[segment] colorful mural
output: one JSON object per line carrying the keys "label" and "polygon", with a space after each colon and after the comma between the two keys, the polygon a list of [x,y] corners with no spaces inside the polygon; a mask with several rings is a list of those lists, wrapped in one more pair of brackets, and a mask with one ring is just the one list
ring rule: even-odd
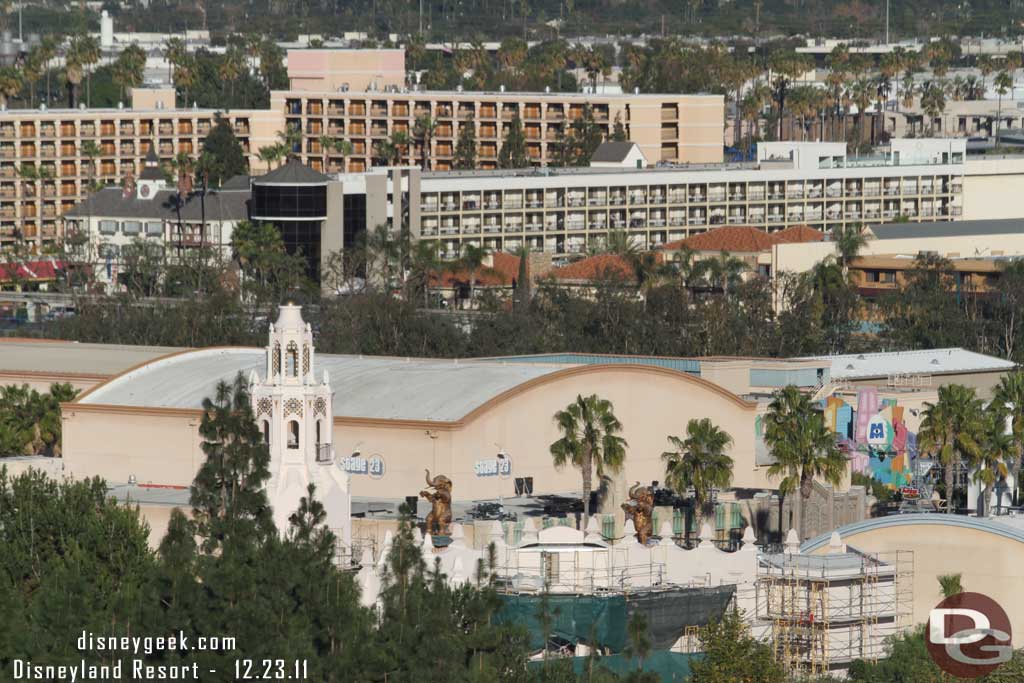
{"label": "colorful mural", "polygon": [[858,390],[856,398],[856,407],[849,405],[842,397],[832,396],[822,402],[823,414],[826,424],[838,434],[840,446],[849,454],[852,471],[866,474],[894,489],[909,485],[912,479],[912,459],[917,454],[916,435],[908,430],[904,414],[905,408],[892,398],[880,399],[876,387],[865,387]]}

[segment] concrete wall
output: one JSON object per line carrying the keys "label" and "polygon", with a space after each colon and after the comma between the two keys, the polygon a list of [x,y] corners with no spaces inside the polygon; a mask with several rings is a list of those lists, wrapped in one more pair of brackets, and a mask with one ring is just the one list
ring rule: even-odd
{"label": "concrete wall", "polygon": [[[913,553],[913,624],[927,622],[929,611],[942,600],[938,579],[940,575],[961,573],[964,590],[984,593],[999,603],[1006,611],[1015,629],[1013,643],[1016,648],[1024,645],[1024,602],[1019,598],[1024,592],[1024,576],[1019,569],[1024,561],[1024,543],[988,532],[959,526],[914,524],[881,528],[842,535],[843,542],[866,553],[893,553],[899,550]],[[829,550],[826,543],[822,548],[815,550],[813,554],[824,554]]]}
{"label": "concrete wall", "polygon": [[363,49],[355,50],[333,49],[302,49],[288,51],[287,60],[289,78],[292,89],[313,91],[336,90],[346,85],[351,91],[381,90],[389,86],[405,87],[405,49]]}
{"label": "concrete wall", "polygon": [[1021,213],[1018,203],[1007,199],[1020,197],[1024,192],[1024,156],[1003,157],[997,156],[972,158],[967,162],[964,180],[963,201],[963,216],[964,220],[1019,218]]}

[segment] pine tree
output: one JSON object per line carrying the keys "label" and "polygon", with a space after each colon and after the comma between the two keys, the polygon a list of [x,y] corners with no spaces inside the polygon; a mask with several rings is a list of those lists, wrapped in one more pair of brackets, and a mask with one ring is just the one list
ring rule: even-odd
{"label": "pine tree", "polygon": [[464,122],[460,127],[458,140],[455,151],[454,168],[461,170],[471,170],[476,168],[476,142],[474,126],[472,122]]}
{"label": "pine tree", "polygon": [[248,173],[248,163],[241,145],[236,137],[229,121],[218,114],[214,125],[203,144],[203,152],[210,155],[214,162],[209,175],[209,183],[211,187],[219,187],[227,180],[236,175]]}
{"label": "pine tree", "polygon": [[197,532],[203,539],[203,551],[211,552],[229,541],[261,541],[275,532],[264,484],[269,478],[270,454],[253,415],[246,382],[240,372],[231,384],[223,381],[217,385],[214,398],[203,400],[203,415],[199,430],[203,440],[201,447],[206,457],[192,485],[190,499]]}
{"label": "pine tree", "polygon": [[628,141],[628,137],[621,119],[621,114],[616,114],[610,139],[615,142],[624,142]]}
{"label": "pine tree", "polygon": [[530,165],[526,150],[525,136],[520,118],[516,115],[511,122],[498,157],[498,164],[500,168],[526,168]]}

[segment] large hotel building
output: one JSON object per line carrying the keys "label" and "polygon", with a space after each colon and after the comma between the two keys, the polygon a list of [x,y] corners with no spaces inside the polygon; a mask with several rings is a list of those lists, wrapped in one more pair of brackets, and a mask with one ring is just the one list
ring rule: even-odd
{"label": "large hotel building", "polygon": [[[508,125],[516,115],[521,118],[531,163],[539,167],[548,164],[556,138],[589,105],[598,124],[607,131],[618,121],[651,161],[707,163],[721,161],[724,118],[723,96],[634,94],[590,95],[573,93],[451,92],[423,91],[406,87],[403,50],[303,50],[289,52],[290,90],[271,93],[271,107],[266,110],[225,111],[256,173],[268,170],[258,157],[259,148],[276,142],[287,126],[301,131],[304,139],[291,151],[314,169],[330,172],[360,172],[382,164],[376,144],[403,130],[413,139],[404,152],[404,162],[423,159],[422,141],[414,136],[417,117],[429,114],[434,124],[426,161],[431,169],[450,170],[460,126],[474,125],[481,168],[493,168]],[[40,109],[0,111],[0,248],[19,241],[40,250],[60,240],[62,214],[81,200],[91,183],[117,184],[130,173],[139,173],[151,145],[165,165],[181,153],[198,156],[217,111],[175,107],[174,92],[169,89],[135,89],[129,107],[113,109]],[[353,153],[345,157],[321,148],[321,135],[350,141]]]}

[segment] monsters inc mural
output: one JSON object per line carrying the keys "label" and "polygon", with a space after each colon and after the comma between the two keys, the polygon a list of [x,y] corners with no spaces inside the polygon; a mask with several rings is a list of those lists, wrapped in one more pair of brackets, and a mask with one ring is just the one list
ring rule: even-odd
{"label": "monsters inc mural", "polygon": [[857,390],[855,407],[851,405],[841,396],[832,396],[821,402],[825,424],[838,434],[840,447],[849,454],[852,471],[870,475],[876,480],[896,489],[911,484],[912,460],[916,455],[916,434],[908,430],[904,413],[905,407],[898,405],[897,399],[891,398],[880,399],[876,387],[865,387]]}

